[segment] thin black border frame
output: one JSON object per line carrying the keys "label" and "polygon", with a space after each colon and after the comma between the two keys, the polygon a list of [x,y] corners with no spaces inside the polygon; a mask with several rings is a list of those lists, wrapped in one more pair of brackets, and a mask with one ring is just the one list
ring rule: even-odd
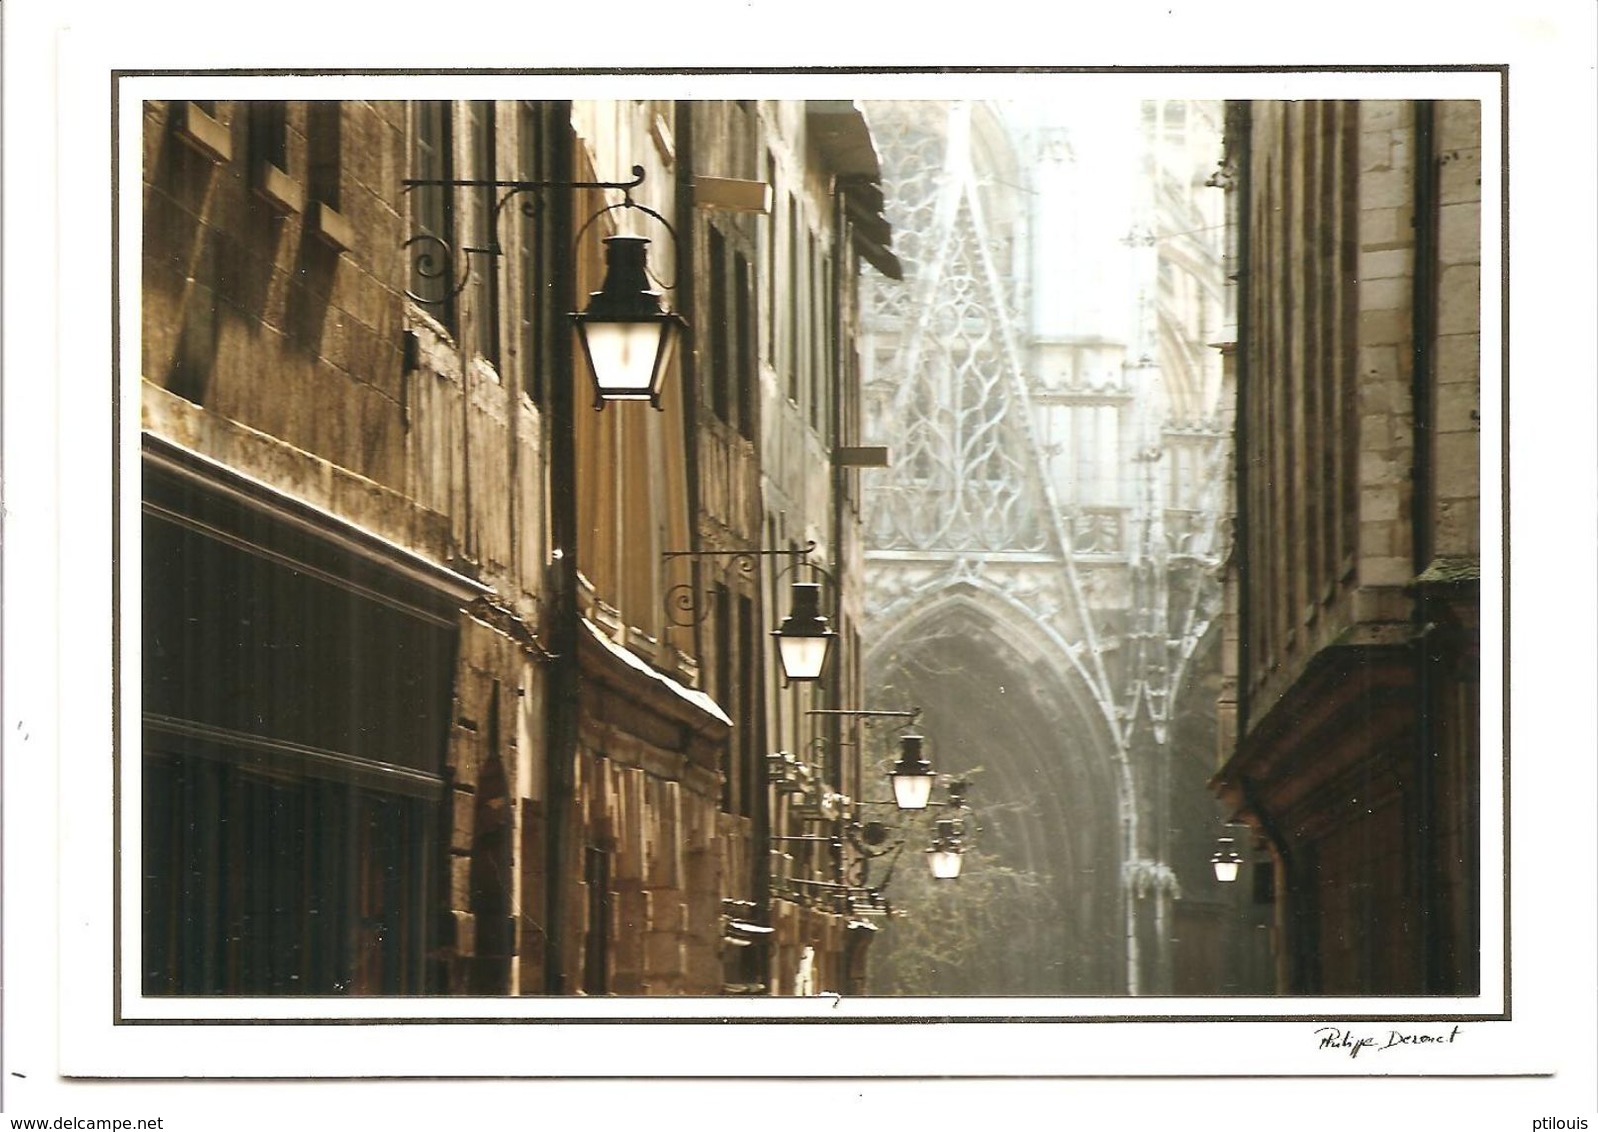
{"label": "thin black border frame", "polygon": [[[1510,64],[1383,65],[955,66],[421,68],[111,68],[111,356],[112,398],[111,666],[113,883],[112,888],[112,1022],[114,1026],[451,1025],[873,1025],[896,1024],[1307,1023],[1334,1019],[1345,1022],[1496,1022],[1513,1020],[1510,696],[1511,555],[1510,534]],[[812,76],[844,75],[899,76],[1061,76],[1065,75],[1452,74],[1498,74],[1500,113],[1500,467],[1502,588],[1502,684],[1503,1008],[1499,1013],[1229,1015],[1225,1014],[1137,1015],[852,1015],[847,1017],[705,1016],[506,1017],[502,1015],[431,1017],[124,1018],[122,1014],[121,699],[121,491],[122,353],[120,287],[122,251],[120,235],[121,167],[120,85],[125,78],[535,77]],[[667,999],[634,998],[637,1002],[715,1002],[713,995]],[[1283,1003],[1314,1003],[1314,996],[1281,996]],[[455,996],[417,995],[410,1001],[448,1001]],[[1342,1074],[1282,1074],[1281,1078],[1346,1076]],[[1535,1074],[1461,1074],[1465,1076],[1539,1076]],[[306,1000],[320,1003],[339,1000],[307,995]],[[1120,1001],[1125,996],[1092,996]]]}

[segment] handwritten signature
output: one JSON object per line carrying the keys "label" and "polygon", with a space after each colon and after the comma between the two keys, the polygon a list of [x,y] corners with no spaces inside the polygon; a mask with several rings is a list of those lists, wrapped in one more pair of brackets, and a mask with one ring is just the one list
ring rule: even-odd
{"label": "handwritten signature", "polygon": [[1333,1027],[1321,1027],[1314,1031],[1319,1038],[1318,1049],[1346,1050],[1351,1058],[1356,1058],[1362,1049],[1377,1052],[1403,1047],[1450,1045],[1455,1043],[1463,1030],[1456,1024],[1449,1032],[1419,1032],[1388,1030],[1385,1039],[1376,1035],[1358,1035],[1351,1031]]}

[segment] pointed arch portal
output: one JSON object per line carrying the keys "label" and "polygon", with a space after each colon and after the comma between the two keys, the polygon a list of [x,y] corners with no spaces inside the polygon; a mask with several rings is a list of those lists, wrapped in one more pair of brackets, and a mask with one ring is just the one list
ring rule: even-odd
{"label": "pointed arch portal", "polygon": [[909,983],[913,964],[921,993],[1046,996],[1118,993],[1125,986],[1119,875],[1124,816],[1114,740],[1084,683],[1038,625],[1001,596],[964,586],[940,592],[884,630],[866,661],[873,702],[918,704],[934,764],[941,774],[969,776],[979,829],[974,848],[982,867],[1002,869],[1008,885],[974,874],[965,880],[969,927],[949,953],[918,958],[917,907],[875,946],[871,992],[891,993]]}

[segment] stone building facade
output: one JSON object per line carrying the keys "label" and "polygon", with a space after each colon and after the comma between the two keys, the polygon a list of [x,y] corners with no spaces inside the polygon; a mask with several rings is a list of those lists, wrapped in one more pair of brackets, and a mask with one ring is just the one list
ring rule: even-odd
{"label": "stone building facade", "polygon": [[1274,870],[1277,987],[1282,993],[1472,994],[1478,985],[1480,723],[1478,718],[1480,277],[1480,107],[1472,102],[1245,102],[1229,107],[1226,174],[1233,199],[1238,273],[1236,537],[1233,571],[1236,689],[1221,707],[1236,738],[1212,784],[1253,829]]}
{"label": "stone building facade", "polygon": [[[803,709],[853,695],[848,653],[820,692],[779,688],[768,636],[787,604],[775,571],[709,576],[719,551],[805,543],[844,597],[835,610],[847,641],[859,622],[857,541],[830,454],[853,416],[852,325],[860,245],[881,261],[884,230],[862,245],[844,201],[873,190],[869,135],[818,129],[849,117],[847,104],[665,102],[152,101],[145,104],[141,321],[143,632],[142,979],[146,994],[691,994],[795,989],[803,955],[814,989],[842,989],[845,917],[814,899],[773,901],[768,870],[774,814],[765,774],[771,743],[805,744],[819,726]],[[599,238],[622,231],[651,237],[650,266],[692,328],[658,413],[638,404],[587,409],[588,378],[565,319],[603,279]],[[406,187],[405,179],[618,184],[644,178],[628,190]],[[694,615],[677,618],[663,597],[687,581]],[[815,310],[832,312],[799,349]]]}

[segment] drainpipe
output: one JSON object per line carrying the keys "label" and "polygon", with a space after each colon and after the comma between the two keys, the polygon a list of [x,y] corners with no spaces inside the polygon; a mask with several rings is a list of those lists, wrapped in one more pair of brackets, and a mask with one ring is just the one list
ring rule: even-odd
{"label": "drainpipe", "polygon": [[[1234,371],[1236,387],[1233,446],[1234,476],[1234,511],[1233,552],[1237,573],[1237,626],[1236,749],[1245,745],[1250,727],[1252,668],[1251,664],[1249,474],[1250,411],[1252,342],[1252,103],[1238,100],[1228,106],[1228,130],[1235,146],[1237,207],[1236,282],[1236,347]],[[1274,912],[1287,971],[1279,960],[1276,978],[1279,987],[1288,987],[1296,976],[1297,934],[1292,917],[1293,885],[1292,861],[1285,843],[1255,798],[1246,777],[1240,784],[1246,806],[1255,814],[1273,847],[1280,869],[1277,878]]]}
{"label": "drainpipe", "polygon": [[[578,652],[580,627],[577,601],[578,545],[575,433],[575,371],[572,332],[562,326],[552,329],[548,494],[550,559],[547,572],[550,650],[546,743],[545,920],[544,989],[550,995],[569,993],[564,939],[570,862],[569,845],[578,743],[580,678]],[[556,310],[576,311],[573,200],[562,195],[550,211],[554,300]],[[573,182],[575,139],[571,126],[571,102],[557,103],[550,114],[558,132],[552,147],[551,180]]]}
{"label": "drainpipe", "polygon": [[[1411,504],[1412,576],[1426,571],[1432,556],[1431,504],[1433,492],[1432,432],[1432,397],[1433,343],[1436,331],[1437,164],[1435,154],[1435,103],[1427,99],[1413,103],[1413,211],[1414,243],[1411,326],[1412,439]],[[1427,994],[1445,991],[1442,943],[1446,935],[1442,908],[1437,906],[1437,790],[1433,726],[1433,673],[1428,654],[1431,646],[1431,600],[1423,587],[1414,599],[1414,659],[1418,706],[1416,730],[1416,876],[1417,912],[1421,922],[1421,984]]]}
{"label": "drainpipe", "polygon": [[[461,369],[462,404],[460,450],[462,472],[461,476],[462,552],[475,578],[480,574],[474,521],[471,430],[473,406],[473,363],[467,337],[468,325],[476,335],[477,295],[475,290],[452,297],[446,310],[453,313],[452,325]],[[476,211],[482,202],[474,199],[472,211],[456,209],[452,189],[443,189],[449,195],[450,235],[462,245],[466,245],[466,232],[476,219]],[[452,165],[457,168],[475,168],[475,152],[468,155],[466,161],[460,162],[459,139],[454,127],[458,103],[452,101],[447,103],[445,132]],[[491,261],[488,270],[497,270],[497,265]],[[472,295],[470,303],[461,301],[468,294]],[[474,133],[468,123],[467,135]],[[466,318],[469,309],[470,323]]]}
{"label": "drainpipe", "polygon": [[1232,102],[1229,126],[1235,133],[1237,175],[1236,346],[1235,367],[1236,403],[1233,444],[1235,508],[1233,552],[1238,578],[1238,679],[1236,695],[1236,735],[1240,746],[1250,726],[1250,653],[1249,558],[1248,465],[1251,313],[1252,133],[1251,103],[1245,102]]}
{"label": "drainpipe", "polygon": [[[673,102],[673,128],[675,155],[675,203],[673,223],[678,235],[674,276],[678,288],[677,309],[693,313],[697,294],[696,222],[693,184],[694,126],[692,101]],[[695,325],[697,320],[689,316],[678,351],[680,395],[682,399],[688,518],[688,547],[696,552],[703,548],[698,521],[701,505],[699,438],[699,372]],[[704,656],[703,618],[696,618],[691,628],[693,653],[696,663]],[[704,600],[699,558],[689,558],[691,581],[697,601]]]}

